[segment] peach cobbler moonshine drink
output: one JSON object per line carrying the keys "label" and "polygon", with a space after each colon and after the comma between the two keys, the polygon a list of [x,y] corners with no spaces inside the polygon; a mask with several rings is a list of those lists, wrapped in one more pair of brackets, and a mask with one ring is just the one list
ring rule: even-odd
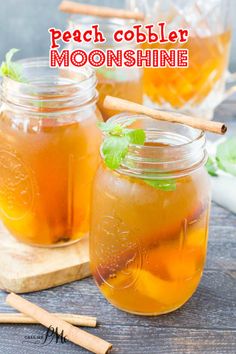
{"label": "peach cobbler moonshine drink", "polygon": [[146,134],[145,144],[141,145],[130,145],[120,166],[113,170],[108,167],[106,157],[97,171],[93,187],[90,250],[91,268],[96,283],[107,300],[117,307],[128,312],[145,315],[157,315],[172,311],[183,305],[194,293],[200,281],[206,256],[210,199],[210,189],[208,176],[204,166],[206,160],[205,141],[204,133],[183,125],[156,121],[145,116],[136,116],[118,115],[107,122],[118,124],[113,131],[120,132],[120,126],[131,128],[142,128]]}
{"label": "peach cobbler moonshine drink", "polygon": [[0,116],[0,219],[13,236],[22,241],[33,245],[50,246],[57,246],[74,242],[87,234],[89,230],[90,194],[91,184],[99,159],[98,151],[101,140],[101,134],[97,127],[97,121],[100,116],[96,108],[96,80],[93,70],[84,68],[72,75],[69,70],[58,70],[48,68],[48,59],[21,60],[24,82],[18,82],[7,77],[3,77],[2,88],[2,104]]}

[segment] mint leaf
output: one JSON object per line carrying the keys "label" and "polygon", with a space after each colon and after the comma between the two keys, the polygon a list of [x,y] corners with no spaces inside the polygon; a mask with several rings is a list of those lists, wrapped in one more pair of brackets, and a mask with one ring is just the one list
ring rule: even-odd
{"label": "mint leaf", "polygon": [[165,191],[175,191],[176,189],[176,183],[175,179],[168,179],[158,180],[144,179],[144,182],[149,185],[157,189]]}
{"label": "mint leaf", "polygon": [[[111,133],[111,134],[118,129],[120,130],[129,126],[136,121],[132,117],[131,119],[127,119],[124,123],[118,124],[117,123],[117,122],[108,121],[106,122],[98,122],[97,124],[100,129],[104,132],[107,133]],[[124,133],[123,129],[122,132],[123,133]]]}
{"label": "mint leaf", "polygon": [[142,145],[144,145],[146,137],[144,130],[140,129],[134,129],[129,131],[125,134],[129,137],[130,141],[131,144]]}
{"label": "mint leaf", "polygon": [[11,61],[15,53],[19,51],[18,49],[13,48],[6,54],[5,58],[5,62],[3,62],[0,68],[0,76],[4,77],[5,76],[10,78],[13,80],[20,82],[25,82],[22,75],[22,66],[19,64]]}
{"label": "mint leaf", "polygon": [[113,170],[119,168],[128,151],[129,141],[128,137],[123,136],[117,137],[119,136],[110,136],[105,139],[102,147],[102,151],[104,156],[104,159],[106,166]]}
{"label": "mint leaf", "polygon": [[109,121],[107,122],[98,122],[97,125],[101,130],[101,131],[107,133],[105,132],[110,132],[114,127],[117,124],[113,122],[109,122]]}
{"label": "mint leaf", "polygon": [[[136,119],[131,119],[122,124],[118,124],[114,122],[100,122],[98,125],[101,130],[105,133],[105,138],[102,147],[102,151],[105,163],[107,167],[113,170],[119,168],[123,160],[127,155],[130,144],[140,145],[144,145],[146,139],[146,135],[144,130],[140,129],[130,129],[126,127],[130,126]],[[165,191],[174,191],[176,188],[176,181],[172,179],[154,180],[144,179],[144,182],[154,188]]]}
{"label": "mint leaf", "polygon": [[228,139],[217,147],[216,158],[217,164],[219,168],[220,169],[231,174],[232,175],[236,176],[236,138],[234,137]]}
{"label": "mint leaf", "polygon": [[216,162],[213,158],[209,157],[208,158],[207,162],[205,166],[207,170],[207,171],[210,175],[215,177],[218,176],[217,171],[217,167]]}
{"label": "mint leaf", "polygon": [[102,147],[102,151],[104,159],[106,166],[113,170],[119,168],[123,160],[128,152],[129,144],[135,144],[144,145],[145,140],[146,136],[144,131],[141,129],[128,129],[127,126],[131,125],[136,119],[128,119],[125,123],[118,124],[115,122],[99,122],[98,125],[101,130],[105,133],[105,138]]}

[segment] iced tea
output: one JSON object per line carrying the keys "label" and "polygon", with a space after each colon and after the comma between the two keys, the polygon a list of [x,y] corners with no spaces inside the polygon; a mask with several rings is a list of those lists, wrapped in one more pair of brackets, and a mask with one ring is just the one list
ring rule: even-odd
{"label": "iced tea", "polygon": [[[21,241],[35,245],[50,246],[57,246],[73,242],[88,234],[89,228],[90,196],[91,185],[95,171],[99,161],[98,151],[101,140],[101,135],[97,127],[99,114],[96,109],[95,86],[92,91],[86,90],[86,80],[95,81],[93,72],[90,78],[85,77],[82,81],[83,90],[75,83],[59,73],[60,77],[55,78],[54,84],[45,83],[37,83],[36,94],[32,91],[35,87],[35,83],[23,97],[21,85],[27,90],[27,84],[11,83],[8,78],[4,78],[3,89],[3,98],[4,102],[0,116],[0,217],[5,226],[15,237]],[[50,70],[45,68],[42,62],[34,63],[30,66],[35,69],[37,75],[38,66],[42,65],[41,69]],[[17,96],[13,96],[15,84],[19,91]],[[81,96],[81,90],[85,96]],[[33,77],[36,81],[40,79]],[[46,75],[45,80],[49,80]]]}
{"label": "iced tea", "polygon": [[[206,256],[210,197],[208,175],[203,166],[205,159],[203,136],[198,139],[203,141],[197,146],[193,141],[192,129],[185,146],[183,139],[174,132],[168,136],[168,129],[172,129],[170,124],[158,122],[157,130],[150,129],[149,134],[150,141],[146,143],[144,147],[133,147],[122,167],[116,171],[112,171],[103,164],[99,168],[96,175],[93,189],[90,249],[91,268],[95,280],[106,299],[119,308],[128,312],[147,315],[153,315],[165,313],[175,310],[185,303],[195,291],[201,279]],[[155,188],[146,181],[154,178],[162,180],[163,176],[168,176],[166,183],[175,183],[175,188]],[[185,128],[180,126],[180,131],[185,134]],[[148,124],[143,121],[143,125]]]}

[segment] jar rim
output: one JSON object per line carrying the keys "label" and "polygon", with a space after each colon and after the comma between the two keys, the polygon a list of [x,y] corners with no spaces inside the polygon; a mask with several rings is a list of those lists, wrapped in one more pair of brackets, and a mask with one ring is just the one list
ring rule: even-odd
{"label": "jar rim", "polygon": [[[170,124],[170,127],[172,124],[181,127],[187,127],[190,131],[195,132],[193,131],[198,132],[198,135],[193,139],[189,141],[182,144],[176,145],[171,145],[167,147],[170,148],[170,149],[187,146],[187,145],[198,141],[205,137],[205,132],[202,130],[194,128],[182,123],[167,122],[165,122]],[[144,118],[152,119],[154,120],[152,117],[146,115],[140,114],[124,113],[119,114],[115,115],[107,120],[110,122],[116,122],[118,123],[123,121],[124,122],[131,118],[133,119]],[[141,146],[143,148],[148,150],[149,148],[154,149],[150,146]],[[154,148],[156,149],[163,149],[163,147],[161,146],[155,146]],[[132,146],[141,147],[139,146],[141,145],[131,144],[131,146]],[[155,121],[162,122],[164,122],[160,120],[156,119],[155,120]],[[178,114],[175,111],[174,115]]]}
{"label": "jar rim", "polygon": [[[178,177],[189,174],[204,164],[207,158],[205,133],[201,130],[196,129],[186,125],[178,123],[166,122],[154,119],[148,116],[144,115],[125,113],[112,116],[108,121],[122,124],[131,119],[142,122],[145,126],[144,130],[147,138],[147,142],[162,143],[158,145],[144,145],[130,144],[128,152],[117,171],[124,174],[144,178],[156,179],[157,178],[166,179],[172,177]],[[149,123],[151,128],[149,128]]]}
{"label": "jar rim", "polygon": [[97,100],[97,93],[96,88],[97,80],[95,72],[91,67],[87,66],[79,68],[50,68],[48,57],[35,57],[31,58],[27,58],[16,61],[16,63],[22,66],[23,78],[26,78],[26,82],[18,81],[12,79],[8,77],[4,77],[1,86],[1,91],[2,101],[16,110],[32,111],[40,116],[46,113],[37,109],[44,106],[47,110],[46,114],[57,114],[58,110],[60,114],[63,110],[69,113],[75,112],[90,104],[94,104]]}
{"label": "jar rim", "polygon": [[[33,57],[31,58],[26,58],[15,61],[16,64],[20,64],[26,68],[31,68],[36,66],[39,67],[39,66],[49,68],[49,58],[47,57]],[[91,79],[95,76],[95,72],[91,67],[87,66],[86,65],[85,70],[88,71],[88,76],[83,79],[69,83],[61,84],[56,85],[59,86],[66,88],[74,87]],[[24,86],[36,87],[40,84],[37,83],[33,84],[32,82],[24,82],[15,80],[5,75],[3,79],[8,81],[15,85]],[[67,68],[69,69],[63,67],[63,69],[71,71],[75,71],[76,70],[71,70],[71,68]],[[79,71],[85,68],[77,68],[78,72]],[[50,87],[53,85],[47,85]],[[43,87],[44,85],[41,84]],[[55,88],[55,83],[54,86]]]}

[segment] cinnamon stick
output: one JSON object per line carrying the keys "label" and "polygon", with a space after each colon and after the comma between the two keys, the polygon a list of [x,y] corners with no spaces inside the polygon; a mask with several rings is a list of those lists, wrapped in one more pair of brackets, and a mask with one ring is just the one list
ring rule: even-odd
{"label": "cinnamon stick", "polygon": [[143,21],[144,19],[144,14],[139,12],[130,11],[121,9],[116,9],[114,8],[97,6],[93,5],[81,4],[77,2],[64,0],[59,6],[60,11],[72,14],[76,14],[89,15],[93,16],[110,18],[115,17],[113,18],[129,19],[133,19],[137,21]]}
{"label": "cinnamon stick", "polygon": [[111,96],[106,96],[103,104],[104,108],[119,111],[123,111],[127,112],[143,114],[151,117],[155,119],[165,121],[183,124],[190,126],[194,128],[214,133],[219,134],[226,134],[227,128],[225,124],[221,122],[209,121],[190,116],[172,112],[168,112],[154,109],[126,100]]}
{"label": "cinnamon stick", "polygon": [[6,301],[7,303],[19,311],[31,317],[43,325],[48,328],[52,328],[60,334],[61,332],[65,338],[76,344],[81,346],[94,353],[99,354],[105,354],[111,349],[112,345],[104,340],[91,334],[84,331],[66,322],[55,315],[50,313],[42,308],[24,299],[24,298],[13,293],[12,293],[7,296]]}
{"label": "cinnamon stick", "polygon": [[[77,326],[96,327],[96,323],[97,323],[96,317],[85,316],[81,315],[72,314],[54,313],[54,315],[55,315],[61,319],[69,323]],[[21,313],[0,313],[0,323],[21,324],[35,324],[39,323],[39,322],[32,318],[28,316]]]}

